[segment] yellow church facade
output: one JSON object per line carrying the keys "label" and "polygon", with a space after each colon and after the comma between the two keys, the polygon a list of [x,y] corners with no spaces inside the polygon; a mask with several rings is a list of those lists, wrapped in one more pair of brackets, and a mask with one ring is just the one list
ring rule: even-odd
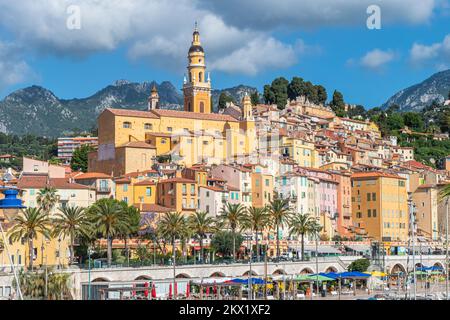
{"label": "yellow church facade", "polygon": [[144,111],[107,108],[101,113],[98,119],[98,135],[99,141],[98,150],[89,155],[89,171],[102,172],[118,176],[131,172],[146,170],[150,169],[155,160],[161,156],[170,156],[172,161],[184,166],[189,167],[196,163],[216,164],[233,162],[240,158],[245,157],[255,152],[256,148],[256,132],[250,99],[247,95],[242,102],[242,115],[238,118],[224,114],[212,113],[211,98],[211,84],[209,76],[205,79],[206,68],[204,51],[200,43],[199,33],[196,28],[193,36],[193,40],[188,57],[188,71],[189,75],[183,86],[184,100],[184,111],[169,110],[159,109],[159,105],[157,92],[153,89],[149,100],[148,109]]}

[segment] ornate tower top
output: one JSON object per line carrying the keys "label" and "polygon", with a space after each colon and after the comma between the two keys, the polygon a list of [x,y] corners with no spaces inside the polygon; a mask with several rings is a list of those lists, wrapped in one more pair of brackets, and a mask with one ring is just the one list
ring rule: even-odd
{"label": "ornate tower top", "polygon": [[150,97],[148,99],[148,111],[152,110],[159,109],[159,96],[156,84],[153,84]]}
{"label": "ornate tower top", "polygon": [[211,89],[210,76],[206,72],[205,53],[201,44],[200,35],[197,22],[196,22],[193,34],[192,43],[188,53],[187,77],[185,77],[183,86],[184,96],[184,110],[189,112],[210,113],[211,111]]}

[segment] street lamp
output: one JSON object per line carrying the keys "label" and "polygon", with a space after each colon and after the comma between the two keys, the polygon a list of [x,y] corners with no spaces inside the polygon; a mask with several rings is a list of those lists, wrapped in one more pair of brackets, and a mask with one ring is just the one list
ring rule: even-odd
{"label": "street lamp", "polygon": [[0,216],[0,231],[2,235],[3,240],[6,251],[13,273],[16,283],[17,290],[20,300],[23,300],[22,292],[21,291],[15,265],[12,260],[9,250],[9,242],[6,237],[3,228],[3,224],[6,219],[10,222],[15,218],[20,210],[26,208],[22,204],[21,200],[17,198],[19,190],[14,188],[5,188],[0,191],[4,194],[4,199],[0,199],[0,212],[1,210],[4,216]]}
{"label": "street lamp", "polygon": [[91,256],[93,252],[92,248],[89,245],[87,252],[88,250],[88,300],[91,300]]}

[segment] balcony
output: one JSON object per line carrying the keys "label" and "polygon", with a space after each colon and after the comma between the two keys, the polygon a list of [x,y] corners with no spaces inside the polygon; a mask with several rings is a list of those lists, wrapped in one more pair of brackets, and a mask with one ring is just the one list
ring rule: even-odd
{"label": "balcony", "polygon": [[96,188],[96,192],[99,193],[111,193],[111,187],[107,186],[100,186]]}

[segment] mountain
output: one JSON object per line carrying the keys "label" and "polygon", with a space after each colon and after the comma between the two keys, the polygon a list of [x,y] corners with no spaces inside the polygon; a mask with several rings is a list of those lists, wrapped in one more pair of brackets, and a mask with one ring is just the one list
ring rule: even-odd
{"label": "mountain", "polygon": [[220,94],[223,92],[230,96],[234,99],[237,104],[240,104],[242,100],[246,93],[249,95],[258,90],[256,88],[247,86],[245,85],[240,85],[238,86],[226,89],[218,90],[213,90],[212,92],[213,104],[213,110],[217,110],[218,103]]}
{"label": "mountain", "polygon": [[435,74],[421,83],[412,86],[397,93],[388,100],[381,108],[388,108],[390,105],[395,104],[399,105],[401,111],[419,111],[430,104],[437,99],[441,103],[447,99],[450,89],[450,69]]}
{"label": "mountain", "polygon": [[[147,99],[154,83],[157,87],[160,96],[161,108],[168,109],[182,109],[183,101],[182,93],[169,82],[163,82],[159,84],[152,82],[134,83],[124,80],[118,80],[87,98],[61,99],[48,89],[38,86],[33,86],[13,92],[0,102],[0,132],[19,135],[30,134],[49,137],[56,137],[82,131],[89,131],[96,127],[96,118],[106,107],[141,110],[145,110],[147,106]],[[225,90],[239,101],[246,92],[252,92],[257,89],[245,86],[239,86]],[[223,90],[213,90],[213,99],[217,105],[218,97]]]}

